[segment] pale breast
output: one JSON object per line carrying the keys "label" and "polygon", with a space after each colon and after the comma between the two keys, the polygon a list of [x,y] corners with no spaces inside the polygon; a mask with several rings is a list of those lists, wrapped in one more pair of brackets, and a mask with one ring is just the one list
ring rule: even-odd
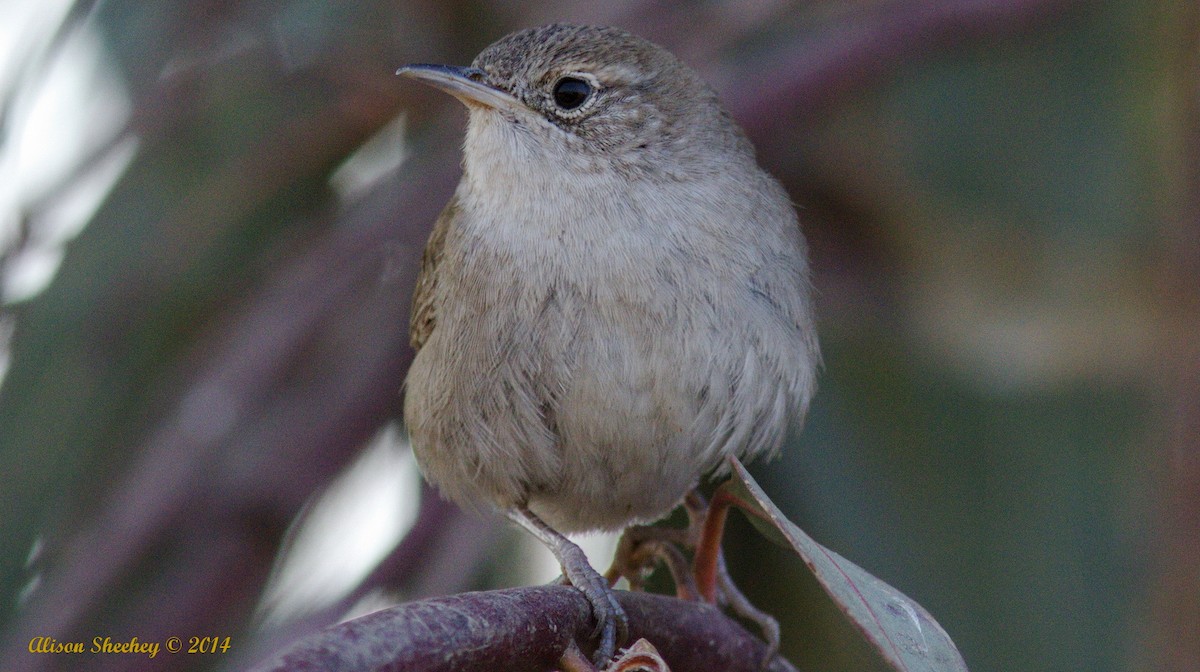
{"label": "pale breast", "polygon": [[[697,226],[712,207],[695,194],[677,198],[678,211],[671,224],[646,227],[640,219],[665,197],[659,192],[605,199],[584,189],[574,205],[578,212],[532,212],[522,204],[460,202],[468,223],[447,232],[438,281],[437,326],[420,351],[409,375],[405,414],[417,455],[428,479],[461,504],[489,502],[504,509],[525,502],[555,528],[565,532],[625,526],[630,520],[651,520],[668,512],[695,482],[727,452],[752,455],[777,449],[791,417],[801,415],[811,393],[815,352],[799,234],[780,233],[765,247],[740,240],[737,228]],[[757,226],[750,206],[738,215],[746,226]]]}

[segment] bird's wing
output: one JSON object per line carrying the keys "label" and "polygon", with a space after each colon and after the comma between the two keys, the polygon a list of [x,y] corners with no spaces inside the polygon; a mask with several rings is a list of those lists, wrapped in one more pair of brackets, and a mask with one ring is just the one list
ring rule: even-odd
{"label": "bird's wing", "polygon": [[415,350],[420,350],[434,329],[436,322],[435,290],[438,276],[438,267],[443,255],[445,239],[454,219],[458,216],[457,197],[452,197],[440,215],[434,226],[424,250],[414,293],[410,323],[410,343]]}

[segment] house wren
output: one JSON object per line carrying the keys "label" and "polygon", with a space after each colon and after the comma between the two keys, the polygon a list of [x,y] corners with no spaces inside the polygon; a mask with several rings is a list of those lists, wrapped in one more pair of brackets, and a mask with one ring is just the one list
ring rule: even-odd
{"label": "house wren", "polygon": [[757,165],[752,146],[700,76],[662,48],[616,28],[552,25],[514,32],[485,49],[469,67],[415,64],[398,71],[457,97],[469,110],[461,181],[428,240],[415,293],[410,337],[417,353],[406,382],[405,419],[417,460],[427,479],[459,504],[495,506],[534,533],[556,553],[567,579],[587,596],[600,625],[600,658],[608,658],[625,617],[606,582],[562,533],[617,529],[662,517],[729,453],[747,459],[777,451],[789,426],[799,426],[814,390],[818,355],[805,242],[785,189]]}

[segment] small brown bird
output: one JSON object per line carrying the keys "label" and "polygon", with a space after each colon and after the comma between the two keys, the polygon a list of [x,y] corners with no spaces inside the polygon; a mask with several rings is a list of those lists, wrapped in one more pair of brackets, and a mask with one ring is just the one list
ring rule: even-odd
{"label": "small brown bird", "polygon": [[813,394],[819,357],[805,243],[788,195],[756,162],[752,146],[700,76],[662,48],[616,28],[551,25],[512,33],[485,49],[469,67],[416,64],[398,71],[456,96],[469,110],[461,182],[428,239],[415,295],[410,338],[418,353],[408,375],[404,414],[415,454],[427,479],[453,500],[469,506],[493,505],[533,532],[555,552],[569,581],[588,596],[603,633],[598,657],[610,658],[624,616],[607,583],[562,533],[617,529],[663,517],[729,453],[747,459],[776,452],[790,426],[799,426]]}

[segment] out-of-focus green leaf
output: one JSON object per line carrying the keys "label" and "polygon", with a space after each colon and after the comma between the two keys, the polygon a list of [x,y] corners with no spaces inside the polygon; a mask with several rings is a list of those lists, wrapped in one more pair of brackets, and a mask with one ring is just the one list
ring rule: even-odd
{"label": "out-of-focus green leaf", "polygon": [[740,504],[751,516],[752,522],[770,538],[799,555],[844,614],[854,623],[894,669],[904,672],[966,672],[967,667],[948,634],[923,607],[894,588],[833,551],[819,544],[786,518],[767,496],[737,459],[729,457],[734,477],[722,488],[739,500]]}

